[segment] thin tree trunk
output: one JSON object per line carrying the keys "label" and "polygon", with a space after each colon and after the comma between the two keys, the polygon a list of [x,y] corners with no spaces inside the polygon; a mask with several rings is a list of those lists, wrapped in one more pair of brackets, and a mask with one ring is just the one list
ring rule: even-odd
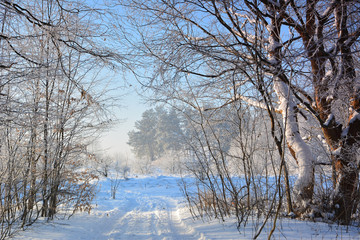
{"label": "thin tree trunk", "polygon": [[289,178],[288,174],[288,170],[286,166],[286,165],[285,161],[283,165],[282,164],[284,177],[285,183],[285,187],[287,203],[287,212],[290,213],[293,211],[293,208],[291,200],[291,194]]}

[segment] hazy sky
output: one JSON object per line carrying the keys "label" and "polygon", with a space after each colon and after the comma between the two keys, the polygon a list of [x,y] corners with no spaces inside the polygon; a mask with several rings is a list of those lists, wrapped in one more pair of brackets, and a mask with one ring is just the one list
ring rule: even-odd
{"label": "hazy sky", "polygon": [[[113,94],[115,93],[123,97],[119,104],[123,106],[118,110],[117,109],[115,113],[120,122],[107,132],[106,131],[99,140],[97,144],[97,148],[101,148],[105,154],[113,155],[119,153],[127,157],[132,158],[133,156],[130,150],[130,148],[126,143],[128,140],[128,132],[134,129],[135,121],[140,120],[143,112],[147,109],[151,108],[150,106],[145,104],[143,99],[139,95],[136,91],[139,91],[139,85],[133,79],[128,80],[127,88],[123,88],[115,91]],[[114,80],[119,83],[123,84],[121,78]]]}

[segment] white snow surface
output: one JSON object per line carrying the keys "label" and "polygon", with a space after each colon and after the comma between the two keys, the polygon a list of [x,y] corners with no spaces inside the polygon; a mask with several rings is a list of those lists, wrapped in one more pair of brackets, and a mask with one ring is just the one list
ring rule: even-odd
{"label": "white snow surface", "polygon": [[[53,240],[82,239],[86,240],[105,239],[130,239],[134,240],[141,239],[183,240],[192,239],[215,239],[219,240],[234,239],[252,239],[262,222],[250,218],[247,225],[237,230],[235,219],[228,219],[225,223],[218,220],[194,220],[187,209],[185,202],[178,185],[180,178],[172,176],[135,177],[122,181],[115,200],[110,198],[110,182],[107,178],[100,181],[101,188],[94,203],[94,209],[89,213],[78,213],[68,220],[57,219],[47,222],[44,218],[24,231],[19,232],[11,239]],[[278,219],[276,229],[272,237],[274,239],[360,239],[359,228],[351,227],[347,228],[336,225],[331,225],[323,223],[300,221],[287,218]],[[273,222],[269,221],[258,239],[266,239],[272,227]]]}
{"label": "white snow surface", "polygon": [[325,126],[329,126],[331,122],[334,118],[334,115],[333,114],[329,114],[324,124]]}

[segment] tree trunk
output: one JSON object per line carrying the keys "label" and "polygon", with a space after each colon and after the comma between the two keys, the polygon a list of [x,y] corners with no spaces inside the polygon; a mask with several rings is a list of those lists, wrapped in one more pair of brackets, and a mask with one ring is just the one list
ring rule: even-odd
{"label": "tree trunk", "polygon": [[314,185],[314,159],[312,155],[311,150],[301,137],[296,116],[297,112],[296,106],[292,99],[292,95],[290,94],[290,90],[287,85],[278,79],[274,83],[274,87],[280,101],[280,109],[282,113],[284,123],[286,140],[291,153],[298,165],[298,177],[294,187],[294,197],[295,202],[294,206],[301,215],[308,207],[309,202],[312,201]]}
{"label": "tree trunk", "polygon": [[356,72],[351,47],[352,41],[348,41],[353,37],[349,35],[347,23],[347,5],[344,1],[339,1],[334,9],[335,23],[338,37],[337,46],[340,52],[340,57],[337,59],[338,63],[338,71],[331,73],[336,77],[338,82],[335,85],[335,91],[342,87],[345,88],[346,95],[351,96],[346,98],[342,96],[334,96],[342,101],[348,101],[349,105],[349,118],[345,127],[336,122],[334,114],[331,113],[330,102],[325,100],[329,91],[326,86],[318,88],[317,95],[321,101],[317,101],[317,105],[320,112],[320,116],[325,122],[322,127],[325,138],[332,152],[332,163],[334,171],[335,189],[333,197],[333,208],[335,211],[335,219],[341,224],[349,224],[351,220],[351,216],[356,206],[357,202],[356,195],[358,187],[359,175],[359,169],[356,151],[359,147],[360,137],[360,90],[356,83]]}
{"label": "tree trunk", "polygon": [[355,157],[352,157],[344,152],[338,159],[335,164],[336,171],[337,175],[336,180],[336,185],[335,192],[333,200],[333,207],[335,211],[335,219],[341,224],[349,225],[351,221],[351,216],[356,207],[357,199],[356,193],[358,184],[359,172],[356,166],[352,165],[357,162],[356,161]]}
{"label": "tree trunk", "polygon": [[333,164],[335,168],[335,175],[336,185],[333,200],[333,207],[335,211],[335,219],[342,224],[349,224],[351,220],[351,215],[357,206],[357,195],[359,176],[359,167],[357,161],[357,155],[355,150],[359,148],[360,136],[360,116],[355,110],[354,113],[350,119],[348,127],[343,130],[342,137],[340,140],[340,147],[333,152]]}
{"label": "tree trunk", "polygon": [[280,39],[280,35],[282,18],[274,11],[270,10],[271,20],[271,26],[267,27],[270,29],[269,42],[269,59],[272,63],[273,87],[278,97],[280,105],[279,109],[282,115],[284,124],[286,141],[292,155],[298,164],[298,177],[293,190],[295,202],[294,206],[296,211],[301,214],[308,208],[308,204],[312,200],[314,185],[314,160],[310,148],[303,140],[300,134],[297,118],[297,113],[298,111],[295,99],[289,86],[290,82],[284,74],[281,65],[282,59]]}
{"label": "tree trunk", "polygon": [[51,189],[49,202],[48,213],[48,217],[49,219],[53,219],[53,218],[56,213],[57,204],[58,186],[60,185],[56,184],[54,185],[53,185]]}

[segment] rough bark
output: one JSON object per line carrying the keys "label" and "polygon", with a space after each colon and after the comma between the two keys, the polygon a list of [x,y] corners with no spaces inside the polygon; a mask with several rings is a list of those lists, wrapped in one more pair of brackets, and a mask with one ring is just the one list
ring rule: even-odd
{"label": "rough bark", "polygon": [[[323,127],[323,131],[332,152],[333,166],[335,170],[335,189],[333,199],[333,207],[335,211],[335,217],[338,222],[342,224],[349,224],[351,220],[351,215],[356,206],[356,194],[358,186],[359,174],[359,167],[357,163],[356,149],[359,148],[360,135],[359,100],[360,95],[358,87],[356,85],[356,75],[353,57],[353,53],[351,49],[352,40],[348,30],[348,16],[347,3],[344,1],[339,1],[334,10],[336,30],[338,35],[337,46],[340,52],[339,63],[339,68],[337,74],[341,85],[346,86],[350,97],[348,100],[349,106],[349,118],[345,126],[343,126],[336,122],[334,115],[328,114],[326,123]],[[325,95],[325,92],[320,92],[320,94]],[[328,112],[320,112],[324,115]],[[319,106],[323,105],[320,102]]]}
{"label": "rough bark", "polygon": [[[314,96],[316,105],[315,114],[320,122],[325,139],[332,153],[332,163],[334,171],[335,190],[333,197],[333,207],[335,211],[335,218],[341,223],[346,224],[350,223],[352,210],[355,208],[354,194],[357,189],[359,176],[354,149],[359,147],[360,122],[357,116],[359,109],[359,90],[356,86],[356,74],[351,46],[359,36],[359,29],[355,29],[352,34],[349,33],[348,18],[349,13],[348,8],[353,3],[346,1],[334,1],[327,3],[327,8],[321,16],[316,10],[318,2],[314,0],[308,0],[306,3],[306,15],[304,24],[297,24],[291,17],[280,11],[280,13],[286,20],[290,24],[294,24],[296,30],[300,35],[305,48],[311,65],[312,81],[314,88]],[[344,96],[340,96],[335,94],[341,87],[347,87],[347,92],[351,97],[348,99],[350,111],[350,118],[344,126],[337,121],[335,115],[332,111],[334,107],[335,100],[341,99],[344,100]],[[326,51],[324,45],[331,40],[326,38],[325,39],[323,31],[328,21],[334,21],[338,38],[336,40],[332,52]],[[332,67],[331,74],[326,74],[326,63]],[[299,15],[298,8],[294,7],[297,16]],[[330,20],[332,12],[335,20]]]}

